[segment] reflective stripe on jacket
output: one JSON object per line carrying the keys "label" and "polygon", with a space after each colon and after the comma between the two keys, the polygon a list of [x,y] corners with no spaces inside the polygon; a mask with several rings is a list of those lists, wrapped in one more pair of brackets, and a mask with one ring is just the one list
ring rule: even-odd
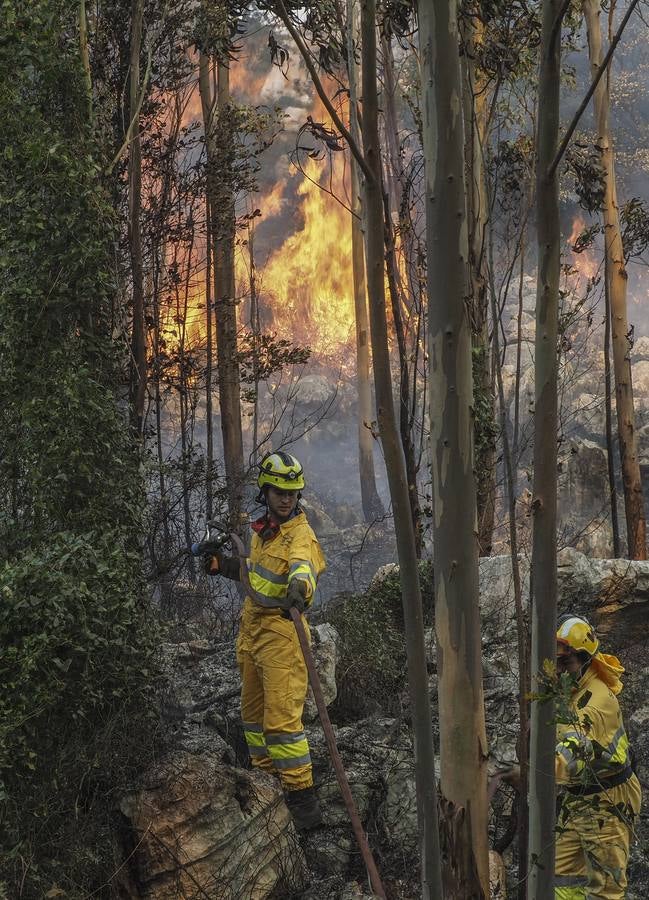
{"label": "reflective stripe on jacket", "polygon": [[615,694],[597,675],[595,669],[589,668],[581,679],[570,701],[570,707],[574,715],[574,721],[568,724],[558,724],[557,729],[557,741],[555,761],[556,776],[558,784],[569,784],[595,782],[615,775],[630,765],[630,746],[624,727],[618,700]]}
{"label": "reflective stripe on jacket", "polygon": [[254,592],[253,600],[263,606],[272,607],[278,606],[278,601],[285,599],[289,583],[294,579],[298,579],[306,583],[306,600],[308,606],[312,601],[318,578],[326,566],[324,556],[316,537],[303,512],[298,514],[280,525],[278,533],[269,540],[263,541],[259,534],[253,533],[250,554],[247,563],[250,585]]}

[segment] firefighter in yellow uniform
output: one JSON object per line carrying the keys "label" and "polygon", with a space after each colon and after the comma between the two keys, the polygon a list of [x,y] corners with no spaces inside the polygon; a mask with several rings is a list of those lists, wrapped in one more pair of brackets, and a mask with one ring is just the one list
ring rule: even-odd
{"label": "firefighter in yellow uniform", "polygon": [[614,900],[625,897],[629,849],[634,823],[640,811],[641,786],[632,768],[631,752],[617,697],[622,689],[620,677],[624,670],[616,657],[599,652],[599,642],[590,623],[582,617],[571,614],[560,618],[557,636],[557,672],[574,676],[575,684],[569,702],[570,714],[558,725],[555,764],[560,803],[557,827],[555,870],[555,900]]}
{"label": "firefighter in yellow uniform", "polygon": [[[289,607],[295,607],[302,613],[312,602],[318,578],[325,568],[324,556],[315,535],[299,505],[300,492],[305,486],[303,470],[296,458],[284,452],[268,452],[261,461],[257,483],[260,489],[259,501],[266,505],[266,513],[252,524],[253,533],[250,554],[245,563],[247,570],[243,578],[246,589],[237,644],[237,657],[242,681],[241,706],[244,733],[253,765],[279,776],[285,793],[287,805],[298,828],[302,830],[317,827],[321,822],[320,809],[314,787],[310,753],[302,722],[303,709],[308,687],[308,675],[295,627],[288,613]],[[208,559],[208,572],[241,581],[240,560],[217,555]],[[307,621],[302,617],[305,629],[310,637]]]}

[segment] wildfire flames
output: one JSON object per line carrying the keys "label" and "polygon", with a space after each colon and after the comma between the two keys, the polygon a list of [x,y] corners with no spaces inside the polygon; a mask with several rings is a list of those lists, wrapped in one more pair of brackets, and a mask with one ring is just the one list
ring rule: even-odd
{"label": "wildfire flames", "polygon": [[[325,173],[323,164],[311,159],[305,167],[306,174],[297,190],[302,203],[299,213],[303,224],[287,237],[283,244],[271,257],[261,273],[262,292],[272,313],[273,326],[281,336],[310,347],[319,355],[331,355],[351,342],[354,331],[354,307],[351,250],[351,214],[333,197],[318,186]],[[343,196],[341,177],[337,176],[332,187],[337,196]]]}
{"label": "wildfire flames", "polygon": [[[265,261],[263,248],[255,244],[258,287],[263,327],[300,346],[311,348],[315,357],[340,362],[354,338],[354,310],[351,250],[351,214],[335,197],[345,198],[344,161],[337,159],[332,172],[327,160],[309,158],[304,165],[304,172],[278,179],[259,197],[251,202],[261,210],[262,222],[270,222],[276,237],[282,230],[286,234],[282,244]],[[161,302],[160,330],[167,347],[197,348],[204,344],[206,331],[205,288],[206,263],[204,234],[197,233],[191,252],[168,245],[165,252],[167,271],[176,273],[176,283]],[[236,254],[236,275],[239,323],[248,322],[246,307],[250,290],[248,250],[244,242]],[[184,100],[182,118],[183,126],[202,121],[199,91],[194,87]],[[311,113],[317,118],[321,112],[317,100]],[[205,214],[198,210],[199,219]]]}

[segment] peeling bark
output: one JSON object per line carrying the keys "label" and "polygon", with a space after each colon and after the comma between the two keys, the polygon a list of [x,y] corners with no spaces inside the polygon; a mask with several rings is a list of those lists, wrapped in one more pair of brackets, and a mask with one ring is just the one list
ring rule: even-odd
{"label": "peeling bark", "polygon": [[435,576],[435,623],[438,647],[438,664],[442,808],[453,812],[444,816],[448,853],[444,861],[445,897],[486,898],[490,895],[487,829],[487,748],[482,681],[478,585],[478,556],[476,498],[473,464],[473,393],[471,331],[467,310],[469,252],[464,167],[464,136],[456,3],[439,1],[429,4],[420,0],[419,12],[422,65],[423,130],[426,177],[427,250],[428,260],[431,449],[433,461]]}

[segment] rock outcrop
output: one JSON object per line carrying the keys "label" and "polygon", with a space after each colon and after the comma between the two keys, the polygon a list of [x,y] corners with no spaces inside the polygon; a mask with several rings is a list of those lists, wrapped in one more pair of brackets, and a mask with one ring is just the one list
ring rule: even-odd
{"label": "rock outcrop", "polygon": [[140,897],[150,900],[176,900],[180,897],[208,896],[225,900],[262,900],[280,887],[288,897],[307,885],[306,861],[278,784],[273,777],[233,767],[224,762],[222,753],[206,750],[202,752],[178,751],[168,756],[149,772],[141,789],[123,798],[120,807],[129,824],[133,850],[131,872]]}
{"label": "rock outcrop", "polygon": [[[305,717],[325,826],[298,840],[276,781],[249,769],[239,722],[239,685],[233,645],[194,639],[164,646],[164,657],[170,683],[163,705],[169,729],[166,754],[138,788],[122,799],[121,810],[129,837],[125,849],[134,887],[128,897],[150,900],[206,896],[242,900],[289,897],[307,900],[346,900],[369,897],[361,863],[327,751],[322,730],[310,705]],[[372,846],[378,851],[382,874],[393,897],[417,897],[417,810],[412,747],[407,723],[408,701],[404,671],[401,718],[377,715],[333,726],[353,794]],[[570,548],[559,553],[560,609],[575,609],[593,618],[604,646],[619,655],[627,670],[622,700],[629,732],[637,752],[639,777],[646,786],[649,782],[649,666],[646,656],[646,619],[649,608],[649,563],[589,558]],[[510,558],[493,556],[480,561],[484,686],[491,769],[497,769],[515,762],[518,685],[515,615]],[[336,632],[327,623],[313,628],[315,650],[329,702],[335,697]],[[642,900],[649,895],[649,863],[646,852],[649,830],[644,818],[638,825],[638,842],[633,851],[627,900]],[[511,799],[503,795],[495,801],[491,837],[497,841],[507,828]],[[426,645],[436,742],[436,656],[432,629],[428,629]],[[494,897],[505,897],[505,870],[494,856],[492,870]],[[524,605],[529,603],[529,565],[521,558]]]}

